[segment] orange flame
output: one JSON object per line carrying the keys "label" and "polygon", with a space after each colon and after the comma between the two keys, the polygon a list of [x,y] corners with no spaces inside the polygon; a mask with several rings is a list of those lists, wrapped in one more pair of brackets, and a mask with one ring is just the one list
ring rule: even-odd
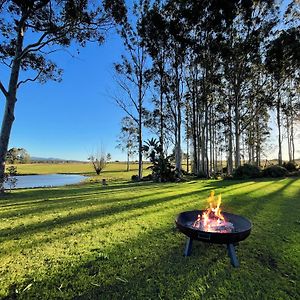
{"label": "orange flame", "polygon": [[198,215],[196,220],[193,224],[193,227],[195,227],[204,231],[219,232],[231,232],[233,228],[233,224],[229,222],[227,222],[221,212],[221,207],[220,209],[221,201],[221,193],[217,198],[216,200],[215,196],[215,192],[211,191],[207,201],[208,201],[209,207],[209,208],[205,210],[202,214],[203,215]]}

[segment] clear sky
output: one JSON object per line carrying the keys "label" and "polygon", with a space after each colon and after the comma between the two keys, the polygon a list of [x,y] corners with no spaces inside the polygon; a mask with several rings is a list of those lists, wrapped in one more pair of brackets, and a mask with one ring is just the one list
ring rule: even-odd
{"label": "clear sky", "polygon": [[[103,145],[105,151],[111,153],[113,160],[120,159],[125,159],[125,155],[115,148],[117,135],[120,131],[120,121],[124,114],[111,97],[113,91],[116,86],[113,80],[113,63],[118,61],[123,50],[122,42],[117,35],[111,32],[102,46],[95,44],[90,44],[85,48],[81,48],[78,56],[75,48],[70,50],[71,54],[76,54],[76,58],[71,57],[67,52],[61,52],[50,57],[64,70],[63,79],[61,83],[50,81],[42,85],[38,83],[27,83],[20,86],[15,114],[16,118],[13,127],[9,147],[24,147],[32,156],[47,157],[55,157],[69,159],[86,160],[90,153]],[[6,77],[1,76],[2,81],[7,83],[8,74],[3,73],[3,66],[0,73]],[[0,108],[1,119],[3,113],[4,101]]]}
{"label": "clear sky", "polygon": [[[115,103],[111,97],[117,87],[113,79],[113,63],[118,62],[123,51],[122,41],[112,30],[108,35],[105,43],[101,46],[94,44],[88,44],[86,48],[81,48],[78,56],[75,48],[69,50],[72,54],[76,54],[76,58],[71,57],[67,52],[58,52],[50,56],[64,71],[62,83],[50,81],[42,85],[38,83],[28,83],[21,86],[18,92],[18,100],[16,105],[15,120],[12,131],[9,147],[23,147],[33,156],[62,158],[67,159],[86,160],[90,153],[103,145],[105,151],[112,153],[112,160],[125,160],[126,155],[116,148],[116,138],[120,131],[120,121],[125,114]],[[0,64],[0,78],[7,86],[8,72]],[[0,115],[2,121],[4,102],[1,94]],[[276,127],[273,133],[273,139],[276,139]]]}

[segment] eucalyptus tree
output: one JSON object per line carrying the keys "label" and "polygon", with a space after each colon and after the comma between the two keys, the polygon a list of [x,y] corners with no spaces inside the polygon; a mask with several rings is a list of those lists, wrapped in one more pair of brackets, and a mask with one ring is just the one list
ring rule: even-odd
{"label": "eucalyptus tree", "polygon": [[166,135],[165,133],[166,129],[166,119],[168,118],[168,114],[166,114],[166,95],[168,87],[168,75],[167,71],[168,65],[167,66],[168,58],[168,26],[165,13],[164,13],[161,1],[155,1],[153,5],[142,18],[139,28],[139,32],[145,44],[147,51],[151,58],[152,62],[152,66],[151,70],[154,90],[155,90],[153,98],[154,109],[148,121],[149,125],[156,129],[156,132],[159,137],[160,149],[162,158],[164,155],[164,147]]}
{"label": "eucalyptus tree", "polygon": [[[286,100],[291,98],[284,90],[285,85],[289,85],[288,91],[290,95],[292,86],[290,83],[294,81],[296,83],[295,90],[299,90],[300,64],[300,55],[299,51],[300,45],[300,33],[299,28],[292,27],[285,30],[281,30],[276,38],[271,41],[268,48],[266,62],[266,66],[275,82],[275,93],[274,106],[276,110],[276,116],[278,131],[278,164],[282,166],[282,110],[286,105]],[[292,102],[290,102],[288,106],[293,110],[291,107]]]}
{"label": "eucalyptus tree", "polygon": [[142,179],[143,164],[143,130],[144,116],[146,112],[145,105],[145,99],[149,85],[151,73],[148,66],[147,61],[148,58],[144,43],[138,31],[138,26],[149,6],[149,0],[141,0],[133,5],[133,13],[134,19],[131,23],[129,22],[124,23],[119,32],[125,46],[126,54],[122,55],[120,63],[115,63],[115,69],[117,74],[116,81],[118,85],[125,95],[124,97],[115,97],[116,102],[137,125],[138,129],[138,156],[139,166],[138,175],[139,179]]}
{"label": "eucalyptus tree", "polygon": [[107,0],[99,3],[85,0],[68,0],[64,1],[54,0],[8,0],[1,1],[0,12],[0,30],[2,34],[0,48],[0,59],[2,64],[8,67],[9,78],[1,78],[0,89],[5,99],[5,106],[0,136],[0,184],[2,188],[5,166],[5,159],[12,127],[15,117],[15,108],[18,90],[23,84],[34,81],[43,83],[49,80],[61,81],[62,70],[48,57],[52,52],[69,47],[74,42],[84,47],[88,41],[103,43],[106,32],[115,22],[123,22],[126,9],[122,0],[115,1]]}
{"label": "eucalyptus tree", "polygon": [[[229,117],[233,121],[234,132],[231,132],[231,123],[230,126],[230,136],[234,136],[234,143],[235,147],[234,156],[235,168],[241,165],[241,135],[248,125],[243,124],[243,117],[248,114],[246,103],[254,101],[251,97],[253,93],[251,90],[253,86],[250,81],[254,78],[260,78],[260,66],[263,61],[263,54],[267,42],[271,35],[278,20],[278,13],[276,1],[234,1],[234,8],[232,18],[230,25],[224,33],[223,54],[224,83],[226,87],[226,92],[228,96],[228,109]],[[262,79],[258,84],[262,87],[265,85]],[[265,105],[262,101],[258,108]]]}
{"label": "eucalyptus tree", "polygon": [[161,156],[164,156],[164,145],[167,127],[172,131],[175,149],[175,159],[177,172],[181,175],[182,153],[181,147],[182,137],[183,101],[183,92],[185,52],[187,46],[185,36],[187,29],[180,14],[181,1],[169,1],[165,2],[155,1],[152,7],[145,16],[141,25],[140,32],[147,47],[147,50],[152,60],[152,72],[154,79],[153,85],[157,90],[158,97],[154,101],[156,114],[159,118],[159,136],[161,147]]}

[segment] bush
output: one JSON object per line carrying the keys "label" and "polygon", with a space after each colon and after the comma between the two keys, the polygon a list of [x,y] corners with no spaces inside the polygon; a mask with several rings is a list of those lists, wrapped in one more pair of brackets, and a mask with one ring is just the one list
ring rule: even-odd
{"label": "bush", "polygon": [[139,176],[137,175],[132,175],[131,180],[135,182],[138,182],[139,180]]}
{"label": "bush", "polygon": [[152,170],[152,180],[156,182],[174,182],[179,180],[181,176],[175,169],[175,168],[171,163],[171,156],[164,156],[161,146],[157,140],[152,138],[146,142],[143,146],[143,150],[150,161],[153,165],[146,168]]}
{"label": "bush", "polygon": [[270,166],[263,170],[263,176],[268,177],[274,177],[272,178],[282,177],[286,176],[288,173],[287,169],[283,167],[278,165],[273,165],[275,166]]}
{"label": "bush", "polygon": [[283,165],[283,167],[289,171],[289,172],[293,172],[297,170],[297,164],[296,164],[292,162],[284,162]]}
{"label": "bush", "polygon": [[289,177],[300,177],[300,170],[298,170],[296,171],[290,172],[286,175]]}
{"label": "bush", "polygon": [[261,169],[256,166],[255,166],[248,164],[244,164],[244,165],[239,167],[235,170],[234,175],[233,173],[234,178],[256,178],[261,177]]}
{"label": "bush", "polygon": [[4,183],[5,181],[8,185],[11,192],[11,189],[16,187],[18,179],[15,177],[17,174],[17,167],[11,166],[9,167],[8,167],[5,174],[4,175]]}
{"label": "bush", "polygon": [[148,175],[143,177],[142,180],[143,181],[152,181],[153,179],[153,178],[152,174],[150,174]]}

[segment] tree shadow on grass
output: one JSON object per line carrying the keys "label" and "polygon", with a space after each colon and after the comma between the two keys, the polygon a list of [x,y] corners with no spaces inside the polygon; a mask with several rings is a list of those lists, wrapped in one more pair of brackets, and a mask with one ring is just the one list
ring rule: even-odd
{"label": "tree shadow on grass", "polygon": [[[134,209],[130,210],[126,209],[118,213],[117,216],[118,223],[123,221],[125,222],[138,217],[142,216],[144,217],[150,214],[157,213],[161,211],[173,210],[178,207],[178,211],[174,215],[174,221],[176,216],[181,209],[198,209],[199,207],[195,207],[195,203],[198,206],[197,199],[200,198],[205,199],[207,195],[207,190],[210,190],[210,186],[195,192],[177,194],[169,197],[161,196],[165,193],[160,193],[159,198],[163,200],[159,203],[151,203],[150,204],[145,211],[144,205],[141,210]],[[93,214],[86,218],[77,220],[81,222],[85,222],[84,227],[79,230],[71,230],[59,232],[56,232],[54,237],[45,237],[37,239],[37,241],[29,244],[25,243],[26,244],[19,243],[18,247],[14,247],[8,251],[14,252],[20,249],[31,248],[29,247],[41,245],[50,241],[53,242],[54,240],[65,239],[66,237],[73,236],[84,233],[88,234],[88,232],[98,227],[107,227],[116,224],[115,212],[107,214],[104,213],[99,219],[99,214]],[[42,230],[31,232],[27,232],[28,226],[24,232],[17,231],[14,235],[10,235],[6,238],[2,238],[3,241],[13,239],[18,239],[27,235],[31,235],[33,233],[45,232],[50,231],[55,228],[54,225],[59,220],[55,219],[53,222],[53,227],[45,228]],[[66,225],[56,224],[59,228],[63,229],[64,227],[76,222],[72,221]],[[139,203],[143,196],[135,200]],[[87,220],[91,225],[85,225]],[[93,220],[98,221],[96,226]],[[20,227],[21,231],[26,228]],[[11,228],[8,232],[12,233]],[[173,201],[172,205],[169,204]]]}
{"label": "tree shadow on grass", "polygon": [[[277,234],[274,223],[265,221],[263,217],[268,207],[284,209],[281,214],[274,215],[273,222],[279,222],[284,224],[284,230],[289,232],[291,223],[285,223],[286,212],[293,203],[291,199],[285,199],[280,195],[294,182],[288,181],[285,185],[268,194],[263,202],[258,196],[247,199],[252,204],[244,203],[247,215],[252,220],[262,220],[264,226],[258,226],[246,242],[241,243],[239,255],[242,266],[239,270],[232,269],[226,256],[225,249],[219,246],[200,243],[194,247],[192,256],[188,258],[181,257],[184,245],[184,236],[172,230],[172,221],[167,221],[164,225],[117,244],[107,249],[105,254],[94,251],[79,261],[64,265],[55,273],[50,273],[48,277],[40,280],[36,280],[31,288],[23,292],[23,298],[46,298],[101,299],[155,299],[164,298],[173,299],[194,298],[209,299],[217,298],[228,299],[267,299],[275,299],[279,297],[286,299],[296,299],[299,295],[293,284],[283,277],[282,273],[286,269],[293,268],[287,260],[283,266],[272,257],[287,246],[279,243],[274,246],[273,237],[265,233]],[[238,207],[237,199],[233,199],[230,207]],[[174,213],[171,209],[167,214],[170,220]],[[244,209],[240,206],[236,211],[237,214]],[[300,196],[298,192],[292,199]],[[252,209],[258,205],[260,209]],[[271,267],[273,272],[268,271]]]}
{"label": "tree shadow on grass", "polygon": [[[136,197],[134,196],[120,199],[103,201],[99,202],[97,200],[88,200],[81,203],[79,198],[77,202],[64,200],[57,202],[59,200],[51,201],[53,205],[50,209],[45,208],[43,204],[39,207],[22,211],[21,217],[28,215],[39,213],[39,212],[43,214],[48,212],[61,210],[67,208],[71,209],[85,207],[93,204],[93,206],[82,212],[69,214],[63,217],[59,216],[45,221],[28,224],[26,227],[22,225],[14,228],[8,228],[0,230],[0,236],[2,241],[20,238],[21,236],[28,235],[44,231],[50,231],[55,228],[61,228],[70,224],[75,223],[89,221],[94,219],[103,218],[122,213],[127,213],[132,210],[143,209],[162,204],[166,205],[167,203],[180,198],[186,198],[190,197],[194,199],[190,203],[196,202],[194,198],[205,199],[207,191],[218,187],[214,184],[209,184],[200,190],[188,192],[178,193],[175,195],[165,197],[164,193],[160,193],[158,198],[156,193],[148,194]],[[102,208],[103,205],[109,203],[113,205],[115,201],[119,204]],[[10,217],[9,213],[7,214],[1,214],[2,217]],[[149,199],[143,200],[143,198],[149,198],[152,194],[154,199]],[[227,189],[227,192],[233,190],[235,186],[231,186],[231,189]],[[186,201],[182,202],[183,207]]]}
{"label": "tree shadow on grass", "polygon": [[[179,195],[178,194],[171,196],[165,197],[161,197],[157,198],[157,194],[153,193],[156,196],[149,200],[142,200],[143,196],[137,198],[133,196],[133,198],[138,200],[137,201],[126,203],[122,205],[114,206],[102,209],[99,206],[99,210],[95,209],[78,213],[71,214],[64,217],[60,217],[55,219],[56,220],[51,219],[43,222],[39,222],[27,225],[26,227],[22,226],[0,230],[0,237],[2,237],[2,241],[9,239],[13,239],[22,235],[28,235],[36,233],[42,231],[46,230],[50,230],[56,227],[62,227],[75,222],[83,222],[87,220],[91,220],[97,218],[106,217],[110,215],[114,215],[133,210],[140,209],[145,209],[149,207],[172,201],[181,197],[185,197],[190,196],[201,193],[205,191],[203,188],[200,192],[196,191],[184,193]],[[132,199],[131,197],[126,199],[128,200]],[[150,197],[149,193],[146,197]]]}
{"label": "tree shadow on grass", "polygon": [[[23,293],[27,296],[47,296],[67,298],[71,294],[73,299],[167,299],[183,299],[183,296],[190,298],[212,299],[218,297],[224,299],[257,299],[257,297],[264,296],[270,299],[278,296],[279,285],[273,286],[271,280],[278,284],[285,283],[277,272],[266,278],[262,278],[258,275],[269,275],[265,268],[269,267],[269,262],[254,261],[250,264],[243,264],[239,270],[232,269],[224,249],[220,246],[200,243],[193,250],[193,255],[186,259],[182,255],[184,240],[182,235],[175,232],[167,225],[161,228],[150,231],[131,239],[127,243],[118,245],[107,252],[105,257],[96,252],[87,257],[83,257],[83,261],[68,271],[61,270],[53,277],[45,281],[36,281],[32,289]],[[243,247],[243,262],[251,259],[251,252],[246,248],[254,247],[255,239]],[[297,296],[295,289],[290,289],[289,293],[284,290],[286,298]],[[59,290],[62,282],[69,282],[69,285],[65,285]],[[42,294],[39,286],[46,289],[41,291],[48,294]],[[253,212],[253,218],[257,214]]]}

